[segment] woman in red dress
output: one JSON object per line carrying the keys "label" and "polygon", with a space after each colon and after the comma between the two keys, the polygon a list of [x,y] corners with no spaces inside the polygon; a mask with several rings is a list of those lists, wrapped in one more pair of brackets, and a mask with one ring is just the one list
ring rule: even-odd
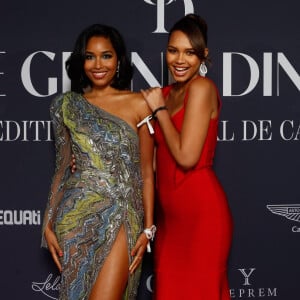
{"label": "woman in red dress", "polygon": [[166,59],[169,70],[175,81],[172,85],[166,87],[162,90],[158,88],[151,88],[142,92],[146,101],[153,112],[152,117],[157,119],[155,127],[156,153],[156,173],[158,198],[157,203],[157,234],[155,242],[155,280],[154,293],[157,300],[230,300],[227,276],[227,261],[230,249],[232,237],[232,219],[225,193],[212,168],[215,149],[217,141],[217,132],[221,103],[218,91],[214,83],[204,76],[207,70],[205,64],[208,59],[207,38],[207,27],[205,21],[197,15],[190,14],[178,21],[171,29],[167,48]]}

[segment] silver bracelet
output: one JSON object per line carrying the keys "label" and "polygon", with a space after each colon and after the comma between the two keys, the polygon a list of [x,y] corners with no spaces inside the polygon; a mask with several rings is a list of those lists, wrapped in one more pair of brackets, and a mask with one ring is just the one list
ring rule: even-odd
{"label": "silver bracelet", "polygon": [[152,242],[155,236],[155,233],[157,229],[155,225],[150,226],[152,227],[146,228],[142,231],[145,233],[145,234],[148,240],[149,240],[147,246],[147,252],[149,253],[151,252],[150,239]]}

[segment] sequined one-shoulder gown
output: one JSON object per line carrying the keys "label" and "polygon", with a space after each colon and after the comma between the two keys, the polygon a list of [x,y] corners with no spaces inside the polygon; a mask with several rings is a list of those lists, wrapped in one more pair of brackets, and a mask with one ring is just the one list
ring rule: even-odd
{"label": "sequined one-shoulder gown", "polygon": [[[50,110],[54,130],[56,149],[56,168],[44,220],[44,228],[50,220],[64,254],[61,262],[63,267],[59,300],[87,300],[92,287],[102,266],[112,247],[121,226],[124,225],[127,238],[129,263],[131,260],[130,252],[143,228],[142,182],[141,177],[138,135],[125,121],[89,103],[82,95],[72,92],[68,92],[58,96],[53,100]],[[135,299],[140,275],[140,268],[134,274],[129,276],[127,288],[123,299]],[[70,173],[71,152],[75,155],[77,168],[74,174]]]}
{"label": "sequined one-shoulder gown", "polygon": [[[155,133],[157,165],[157,184],[158,198],[156,203],[157,207],[157,233],[155,241],[155,272],[154,276],[155,280],[154,293],[156,300],[230,300],[227,277],[227,262],[232,236],[232,218],[224,191],[212,168],[217,138],[218,119],[211,119],[207,135],[199,161],[193,169],[185,171],[178,166],[170,153],[158,122],[155,127]],[[182,126],[185,109],[188,99],[186,93],[183,108],[172,116],[172,122],[180,133]],[[168,86],[162,90],[166,97],[170,91],[172,86]]]}

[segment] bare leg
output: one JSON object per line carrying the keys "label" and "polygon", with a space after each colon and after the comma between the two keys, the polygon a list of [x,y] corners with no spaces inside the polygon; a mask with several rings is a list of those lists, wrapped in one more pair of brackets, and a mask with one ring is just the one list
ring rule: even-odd
{"label": "bare leg", "polygon": [[111,251],[106,259],[93,287],[90,295],[89,300],[121,300],[126,287],[129,271],[128,272],[129,266],[128,253],[126,237],[125,233],[124,226],[122,226],[118,234],[114,244]]}

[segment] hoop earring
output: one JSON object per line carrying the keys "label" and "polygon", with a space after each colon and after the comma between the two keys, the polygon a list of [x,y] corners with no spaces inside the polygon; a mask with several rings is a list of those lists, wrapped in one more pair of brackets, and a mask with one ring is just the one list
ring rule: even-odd
{"label": "hoop earring", "polygon": [[118,61],[117,68],[116,69],[116,73],[118,79],[119,77],[120,65],[120,61]]}
{"label": "hoop earring", "polygon": [[205,62],[202,62],[199,69],[199,74],[204,77],[205,77],[205,76],[207,73],[207,68],[205,64]]}

